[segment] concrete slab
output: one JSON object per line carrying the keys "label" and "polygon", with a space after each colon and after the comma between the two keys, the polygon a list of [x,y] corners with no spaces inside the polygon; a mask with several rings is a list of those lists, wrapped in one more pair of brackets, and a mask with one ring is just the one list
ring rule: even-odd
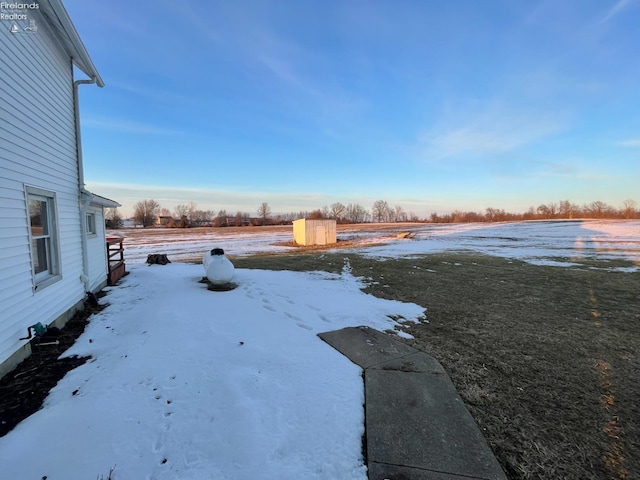
{"label": "concrete slab", "polygon": [[419,351],[374,329],[362,326],[363,327],[349,327],[335,331],[320,333],[318,336],[353,362],[363,368],[367,368],[382,363],[407,355],[418,352]]}
{"label": "concrete slab", "polygon": [[368,476],[369,480],[483,480],[479,477],[475,477],[463,476],[409,467],[375,463],[377,462],[369,462],[368,467]]}
{"label": "concrete slab", "polygon": [[382,363],[376,364],[368,368],[379,370],[394,370],[411,373],[430,373],[438,375],[446,375],[446,372],[439,362],[429,355],[417,351],[414,353],[389,360]]}
{"label": "concrete slab", "polygon": [[321,338],[364,369],[367,455],[370,480],[394,479],[441,480],[469,479],[502,480],[506,477],[442,366],[432,357],[409,346],[390,336],[367,327],[349,327],[341,330],[319,334]]}
{"label": "concrete slab", "polygon": [[365,373],[365,397],[367,452],[369,462],[404,466],[463,476],[490,479],[505,478],[486,442],[456,391],[448,376],[440,373],[418,373],[389,370],[367,369]]}

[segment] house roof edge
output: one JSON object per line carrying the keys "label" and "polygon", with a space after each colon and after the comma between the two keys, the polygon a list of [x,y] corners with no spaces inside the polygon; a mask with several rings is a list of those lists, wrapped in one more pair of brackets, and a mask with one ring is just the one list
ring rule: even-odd
{"label": "house roof edge", "polygon": [[40,7],[52,28],[60,35],[64,44],[72,58],[74,64],[84,73],[92,79],[95,79],[96,84],[100,87],[104,87],[104,82],[97,70],[76,29],[70,17],[61,0],[40,0]]}

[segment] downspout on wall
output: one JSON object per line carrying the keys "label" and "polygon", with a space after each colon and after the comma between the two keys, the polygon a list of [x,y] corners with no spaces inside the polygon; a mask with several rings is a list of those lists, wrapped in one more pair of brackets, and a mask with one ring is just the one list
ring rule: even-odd
{"label": "downspout on wall", "polygon": [[78,170],[80,214],[82,256],[83,270],[80,279],[83,283],[85,292],[89,292],[90,286],[88,249],[87,242],[87,232],[86,217],[89,205],[93,197],[93,195],[85,189],[82,149],[80,121],[78,88],[80,84],[96,84],[96,77],[86,80],[77,80],[73,82],[73,92],[74,114]]}

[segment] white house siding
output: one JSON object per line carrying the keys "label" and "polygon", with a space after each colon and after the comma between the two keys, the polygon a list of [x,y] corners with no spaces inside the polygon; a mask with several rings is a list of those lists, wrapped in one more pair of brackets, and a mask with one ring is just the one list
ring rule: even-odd
{"label": "white house siding", "polygon": [[90,207],[86,213],[95,214],[95,221],[96,233],[88,235],[87,239],[88,263],[88,272],[90,289],[93,291],[100,288],[106,284],[107,276],[107,252],[106,252],[104,212],[102,207]]}
{"label": "white house siding", "polygon": [[[0,302],[0,365],[28,342],[18,340],[26,335],[28,326],[38,322],[48,325],[84,298],[84,288],[80,278],[82,271],[82,259],[77,156],[73,104],[72,72],[71,59],[60,47],[37,12],[30,14],[37,19],[38,32],[34,34],[11,34],[8,27],[0,32],[0,50],[4,53],[0,65]],[[61,280],[34,293],[29,238],[28,215],[25,194],[25,185],[53,192],[56,196],[57,224]],[[10,364],[2,367],[5,371],[11,368]]]}

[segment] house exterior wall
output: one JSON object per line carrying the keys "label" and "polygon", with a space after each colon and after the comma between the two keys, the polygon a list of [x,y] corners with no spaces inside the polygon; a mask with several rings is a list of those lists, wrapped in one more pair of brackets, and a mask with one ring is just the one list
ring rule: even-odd
{"label": "house exterior wall", "polygon": [[305,219],[301,219],[293,221],[293,228],[294,242],[299,245],[305,246],[318,245],[325,245],[332,244],[337,242],[336,224],[336,220],[326,219],[313,220]]}
{"label": "house exterior wall", "polygon": [[107,268],[107,254],[105,238],[106,238],[105,227],[104,211],[103,207],[97,207],[93,206],[88,208],[87,213],[94,215],[95,223],[95,233],[88,233],[87,239],[89,290],[96,291],[106,285],[108,271]]}
{"label": "house exterior wall", "polygon": [[[70,308],[81,305],[85,294],[81,276],[83,267],[81,237],[78,163],[74,116],[72,59],[62,49],[44,20],[35,12],[31,15],[36,18],[39,32],[32,34],[11,34],[8,27],[0,29],[0,50],[5,52],[0,63],[0,210],[0,340],[0,376],[14,366],[7,360],[28,343],[21,338],[26,336],[28,327],[38,322],[48,324],[67,314]],[[59,279],[41,288],[36,288],[33,271],[27,190],[30,187],[53,193],[55,205]]]}

